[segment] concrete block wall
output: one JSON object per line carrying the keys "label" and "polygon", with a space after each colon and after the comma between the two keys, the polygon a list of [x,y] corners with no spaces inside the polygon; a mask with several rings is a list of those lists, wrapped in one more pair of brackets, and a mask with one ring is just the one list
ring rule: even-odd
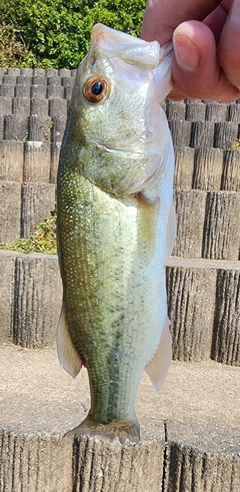
{"label": "concrete block wall", "polygon": [[[240,104],[221,104],[213,102],[187,100],[178,103],[166,101],[164,105],[175,144],[176,159],[175,180],[175,198],[177,217],[177,236],[172,256],[185,260],[187,266],[179,266],[177,258],[173,266],[167,267],[167,279],[169,295],[169,309],[173,332],[174,358],[182,360],[199,360],[211,358],[238,365],[240,355],[237,341],[234,350],[229,340],[229,350],[224,354],[220,325],[224,321],[216,316],[216,312],[221,312],[221,301],[217,289],[217,280],[221,263],[228,260],[233,278],[237,279],[240,250],[240,230],[239,226],[240,206],[240,150],[228,148],[231,140],[238,137],[239,113]],[[59,70],[1,69],[0,74],[0,112],[4,120],[4,131],[0,145],[0,200],[2,205],[0,219],[0,241],[12,242],[19,237],[26,237],[33,233],[35,226],[55,209],[55,190],[57,169],[62,137],[67,114],[67,105],[74,82],[75,71]],[[36,308],[27,306],[29,316],[24,311],[24,304],[13,303],[11,323],[8,329],[8,339],[27,347],[43,347],[53,340],[52,334],[47,337],[45,333],[46,320],[33,322],[31,311],[36,312]],[[31,290],[37,285],[34,279],[40,267],[39,278],[43,278],[49,292],[52,284],[45,271],[51,260],[56,267],[56,259],[36,258],[29,256],[27,260],[20,256],[15,259],[14,273],[10,283],[18,294],[17,298],[29,297]],[[55,330],[57,315],[39,289],[37,293],[38,302],[43,306],[45,302],[49,311],[49,330]],[[211,310],[207,309],[207,301],[202,294],[199,301],[197,294],[206,291],[211,302]],[[228,340],[238,336],[239,325],[237,321],[232,326],[233,333]],[[186,314],[183,296],[181,306],[172,292],[186,297]],[[61,289],[59,277],[54,269],[59,298]],[[190,340],[193,325],[199,328],[194,333],[194,339]],[[229,140],[223,136],[223,128],[230,128],[229,133],[224,130],[224,135],[229,135]],[[24,276],[19,264],[29,273]],[[237,296],[235,306],[229,309],[236,313]],[[197,267],[192,266],[195,260],[199,260]],[[32,333],[28,331],[30,326],[35,326]],[[38,322],[42,329],[39,334]],[[232,292],[231,299],[235,298]],[[216,308],[217,301],[220,305]]]}
{"label": "concrete block wall", "polygon": [[[174,360],[195,362],[213,360],[231,365],[240,365],[240,298],[239,294],[240,278],[240,264],[237,260],[233,262],[179,258],[173,257],[168,260],[166,270],[169,313],[173,343],[173,356]],[[26,255],[7,251],[0,251],[0,296],[5,300],[1,307],[1,322],[0,343],[13,343],[26,348],[47,348],[55,346],[55,335],[61,307],[62,286],[59,273],[57,257],[53,255],[33,254]]]}
{"label": "concrete block wall", "polygon": [[[137,410],[142,432],[142,444],[132,446],[88,437],[64,437],[64,432],[77,425],[85,417],[89,402],[86,371],[74,383],[59,367],[56,359],[55,336],[61,305],[62,286],[56,256],[35,254],[25,255],[8,251],[0,251],[0,392],[1,396],[0,429],[0,491],[53,492],[91,492],[128,492],[239,492],[240,474],[238,401],[240,353],[240,238],[239,218],[240,206],[240,150],[230,148],[232,141],[239,138],[240,100],[233,104],[188,100],[178,103],[167,101],[163,103],[172,133],[176,155],[175,186],[178,232],[173,254],[166,266],[169,315],[173,342],[173,363],[161,394],[156,396],[143,377],[137,400]],[[0,241],[12,242],[19,237],[26,237],[33,232],[35,225],[55,209],[55,190],[58,161],[75,71],[59,70],[0,68]]]}

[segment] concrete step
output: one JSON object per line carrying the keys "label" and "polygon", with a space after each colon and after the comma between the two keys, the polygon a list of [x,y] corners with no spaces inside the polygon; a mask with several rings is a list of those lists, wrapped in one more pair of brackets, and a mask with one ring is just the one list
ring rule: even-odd
{"label": "concrete step", "polygon": [[240,159],[240,153],[239,149],[229,149],[225,150],[211,147],[203,147],[195,149],[188,147],[175,150],[175,172],[174,185],[176,189],[191,189],[211,191],[227,190],[232,191],[240,191],[240,175],[239,171]]}
{"label": "concrete step", "polygon": [[167,262],[166,271],[169,315],[173,340],[173,359],[187,361],[198,361],[211,359],[221,362],[234,365],[240,365],[240,262],[219,261],[200,259],[191,259],[171,257]]}
{"label": "concrete step", "polygon": [[[228,190],[231,191],[240,191],[240,175],[239,171],[240,157],[240,151],[236,149],[230,149],[226,150],[209,147],[205,147],[196,149],[188,147],[175,150],[175,178],[174,185],[176,189],[192,189],[210,191]],[[6,181],[29,182],[56,183],[56,174],[61,143],[62,142],[50,143],[50,128],[42,123],[40,127],[41,133],[41,137],[39,141],[28,141],[6,140],[0,141],[0,179]]]}
{"label": "concrete step", "polygon": [[181,256],[191,258],[204,258],[222,260],[238,260],[240,257],[240,229],[238,225],[238,221],[240,214],[240,192],[232,191],[213,191],[191,190],[175,190],[175,198],[177,221],[177,233],[173,253],[174,256]]}
{"label": "concrete step", "polygon": [[93,491],[98,492],[183,492],[239,492],[240,474],[240,369],[212,362],[197,364],[173,362],[163,388],[159,394],[155,393],[147,376],[143,375],[136,402],[136,412],[141,426],[142,444],[121,446],[120,443],[104,443],[97,439],[64,437],[64,433],[79,424],[89,409],[89,394],[86,369],[74,380],[60,368],[55,350],[34,351],[10,346],[0,347],[0,396],[1,402],[0,425],[1,444],[0,453],[0,491],[51,492]]}
{"label": "concrete step", "polygon": [[[173,357],[178,360],[189,361],[214,360],[232,365],[240,365],[240,262],[217,261],[200,259],[190,259],[171,257],[167,263],[166,271],[169,313],[173,342]],[[53,255],[33,254],[26,255],[7,251],[0,251],[0,296],[3,301],[0,305],[0,316],[1,322],[0,343],[9,342],[29,348],[39,348],[52,347],[55,342],[55,336],[61,305],[62,287],[59,273],[57,257]]]}
{"label": "concrete step", "polygon": [[32,182],[45,183],[56,183],[56,176],[60,150],[61,146],[61,142],[54,143],[50,143],[48,136],[50,129],[42,124],[41,129],[45,140],[31,141],[27,141],[23,142],[15,140],[10,140],[0,141],[0,181],[12,181],[22,183]]}
{"label": "concrete step", "polygon": [[41,222],[55,210],[55,201],[56,189],[55,184],[32,182],[27,182],[22,184],[18,182],[14,182],[0,181],[0,200],[1,204],[0,227],[0,242],[5,242],[11,244],[21,237],[29,237],[35,230],[37,225]]}
{"label": "concrete step", "polygon": [[[240,191],[219,191],[183,190],[175,189],[175,199],[177,218],[177,235],[174,248],[173,255],[191,258],[203,258],[225,260],[240,260],[240,229],[238,224],[240,213]],[[2,204],[0,223],[0,242],[13,242],[20,237],[27,237],[34,232],[36,225],[55,209],[55,184],[33,181],[29,181],[22,183],[2,180],[0,184],[0,200]],[[32,161],[36,169],[40,164],[39,158]]]}
{"label": "concrete step", "polygon": [[[69,100],[71,99],[72,87],[68,88],[58,85],[45,87],[41,85],[28,87],[25,97],[14,97],[15,87],[10,85],[0,85],[0,141],[7,141],[16,139],[23,142],[27,140],[31,141],[35,140],[46,141],[42,127],[51,128],[47,141],[58,142],[62,140],[64,130],[66,122]],[[169,120],[169,125],[175,149],[182,149],[189,147],[197,149],[211,147],[223,149],[230,149],[234,142],[238,140],[239,132],[239,123],[235,121],[212,122],[208,121],[198,121],[192,122],[188,120]]]}

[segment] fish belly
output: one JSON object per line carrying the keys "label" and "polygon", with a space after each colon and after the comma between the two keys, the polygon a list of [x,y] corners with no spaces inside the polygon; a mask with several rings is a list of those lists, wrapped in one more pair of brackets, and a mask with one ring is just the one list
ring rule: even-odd
{"label": "fish belly", "polygon": [[70,338],[81,360],[86,366],[88,371],[91,395],[91,404],[90,415],[92,420],[105,424],[118,420],[135,420],[134,405],[137,390],[143,370],[153,357],[157,349],[166,320],[166,295],[164,266],[160,259],[161,239],[158,234],[159,203],[145,206],[136,199],[117,199],[103,191],[81,176],[76,175],[69,180],[70,186],[58,184],[58,244],[63,287],[63,304]]}

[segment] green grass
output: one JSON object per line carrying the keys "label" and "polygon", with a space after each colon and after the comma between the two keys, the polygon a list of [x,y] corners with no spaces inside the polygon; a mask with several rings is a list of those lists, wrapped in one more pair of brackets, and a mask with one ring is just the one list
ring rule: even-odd
{"label": "green grass", "polygon": [[47,216],[45,220],[37,225],[36,230],[30,237],[18,240],[12,244],[6,243],[0,243],[0,249],[6,249],[16,251],[23,253],[31,253],[35,252],[49,254],[56,254],[56,216]]}

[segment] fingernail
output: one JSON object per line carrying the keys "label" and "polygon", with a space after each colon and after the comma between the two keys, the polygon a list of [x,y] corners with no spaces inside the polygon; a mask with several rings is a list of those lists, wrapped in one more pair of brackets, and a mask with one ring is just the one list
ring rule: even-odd
{"label": "fingernail", "polygon": [[188,72],[192,72],[198,68],[200,61],[200,55],[198,50],[194,44],[190,40],[184,36],[177,35],[173,37],[173,41],[175,56],[177,63],[181,69]]}

